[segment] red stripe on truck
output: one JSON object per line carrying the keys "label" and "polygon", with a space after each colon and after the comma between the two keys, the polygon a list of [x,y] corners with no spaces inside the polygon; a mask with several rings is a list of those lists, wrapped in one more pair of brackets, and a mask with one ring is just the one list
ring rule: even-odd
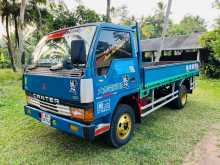
{"label": "red stripe on truck", "polygon": [[99,135],[109,130],[110,128],[110,124],[106,125],[106,124],[102,126],[101,127],[96,129],[95,132],[95,136]]}

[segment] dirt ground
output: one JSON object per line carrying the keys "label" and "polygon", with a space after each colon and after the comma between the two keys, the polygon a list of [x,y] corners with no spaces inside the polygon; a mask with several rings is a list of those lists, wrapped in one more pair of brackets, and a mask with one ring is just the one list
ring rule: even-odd
{"label": "dirt ground", "polygon": [[188,154],[182,165],[220,165],[220,124],[216,125],[213,125],[210,129],[208,133],[196,146],[191,153]]}

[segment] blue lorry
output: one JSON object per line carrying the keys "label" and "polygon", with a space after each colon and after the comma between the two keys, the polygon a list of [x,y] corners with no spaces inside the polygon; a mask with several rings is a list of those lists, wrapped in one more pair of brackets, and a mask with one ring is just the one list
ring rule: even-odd
{"label": "blue lorry", "polygon": [[32,55],[31,64],[25,67],[23,78],[23,88],[25,91],[27,99],[27,104],[24,108],[26,114],[45,124],[73,135],[89,140],[93,140],[97,136],[103,134],[107,135],[110,143],[116,148],[128,143],[134,134],[135,124],[141,123],[142,118],[153,112],[163,106],[167,105],[174,109],[181,109],[187,104],[187,94],[192,93],[195,86],[195,76],[199,75],[199,61],[176,61],[142,62],[142,55],[140,36],[138,25],[131,27],[117,25],[110,23],[93,23],[64,29],[53,32],[43,37],[37,45]]}

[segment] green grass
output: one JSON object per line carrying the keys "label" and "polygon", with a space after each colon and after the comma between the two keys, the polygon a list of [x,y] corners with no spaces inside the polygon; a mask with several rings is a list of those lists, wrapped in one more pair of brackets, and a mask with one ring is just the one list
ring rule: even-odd
{"label": "green grass", "polygon": [[24,115],[23,108],[25,101],[24,93],[21,88],[21,76],[13,73],[8,70],[0,70],[0,165],[16,164],[20,165],[27,164],[41,165],[48,164],[60,165],[61,164],[72,164],[76,165],[81,164],[132,164],[181,164],[184,158],[207,132],[210,126],[220,122],[220,80],[198,80],[198,87],[193,95],[190,95],[188,104],[183,111],[174,111],[165,107],[145,118],[137,130],[133,139],[126,145],[119,149],[114,149],[106,145],[100,137],[91,143],[78,139],[42,124],[29,117]]}

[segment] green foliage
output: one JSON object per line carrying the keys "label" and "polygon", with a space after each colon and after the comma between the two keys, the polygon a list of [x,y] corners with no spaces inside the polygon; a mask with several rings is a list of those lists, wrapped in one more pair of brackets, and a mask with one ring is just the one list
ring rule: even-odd
{"label": "green foliage", "polygon": [[[165,4],[161,1],[160,0],[157,4],[157,8],[155,10],[153,15],[151,16],[143,17],[141,18],[142,30],[141,28],[143,38],[152,38],[161,37],[163,29],[164,18],[165,12]],[[169,22],[170,23],[171,23],[170,19]]]}
{"label": "green foliage", "polygon": [[220,28],[220,17],[219,17],[215,19],[216,25],[214,25],[218,28]]}
{"label": "green foliage", "polygon": [[101,18],[101,16],[97,14],[94,10],[91,10],[85,7],[86,6],[79,5],[76,10],[75,12],[75,16],[77,21],[77,24],[83,24],[87,23],[98,22],[102,21]]}
{"label": "green foliage", "polygon": [[220,9],[220,4],[219,0],[216,0],[213,4],[216,9]]}
{"label": "green foliage", "polygon": [[[141,20],[141,25],[142,29],[141,29],[143,37],[144,38],[154,38],[161,37],[163,29],[163,20],[164,22],[162,15],[163,14],[157,15],[157,14],[155,15],[146,17],[142,17]],[[172,23],[171,19],[170,21],[169,19],[169,25],[168,25],[169,27]]]}
{"label": "green foliage", "polygon": [[[140,19],[141,31],[142,37],[143,39],[147,38],[151,38],[160,37],[162,33],[163,24],[164,20],[165,8],[165,4],[161,1],[160,0],[157,4],[157,7],[154,12],[153,15],[145,17],[143,17]],[[133,16],[129,17],[125,16],[128,15],[128,11],[126,7],[121,7],[121,8],[118,12],[119,18],[121,18],[121,23],[127,25],[134,25],[135,21],[139,20]],[[169,20],[169,24],[173,23],[171,22],[173,21]]]}
{"label": "green foliage", "polygon": [[51,10],[51,14],[53,15],[53,18],[48,20],[47,25],[48,23],[48,32],[49,32],[63,28],[68,27],[75,26],[77,21],[75,15],[75,13],[69,11],[65,6],[59,5],[58,6],[54,6]]}
{"label": "green foliage", "polygon": [[148,24],[143,23],[142,25],[141,23],[141,30],[142,38],[150,38],[155,35],[154,32],[154,28],[156,27],[152,26],[154,25]]}
{"label": "green foliage", "polygon": [[25,17],[25,21],[26,25],[30,25],[36,28],[36,33],[38,34],[38,38],[39,38],[43,35],[48,32],[49,28],[48,27],[50,22],[52,22],[54,16],[51,14],[49,9],[44,7],[38,7],[37,4],[31,4],[26,7]]}
{"label": "green foliage", "polygon": [[5,57],[4,57],[2,52],[0,52],[0,63],[4,62],[5,61]]}
{"label": "green foliage", "polygon": [[204,75],[208,78],[220,78],[220,68],[215,66],[216,65],[210,64],[206,64],[202,69],[202,73],[204,73]]}
{"label": "green foliage", "polygon": [[48,20],[48,23],[49,31],[52,31],[67,27],[75,26],[81,24],[96,22],[98,22],[102,21],[102,17],[99,15],[93,10],[91,10],[81,5],[77,6],[76,10],[72,12],[68,10],[65,6],[59,5],[55,7],[54,7],[51,12],[54,17],[51,21],[51,19]]}
{"label": "green foliage", "polygon": [[[49,12],[47,8],[43,7],[44,6],[46,5],[46,0],[31,0],[27,2],[25,13],[25,19],[24,21],[25,25],[37,26],[39,33],[39,30],[44,30],[44,26],[46,25],[47,21],[47,20],[52,18],[52,16]],[[0,13],[2,20],[1,18],[2,23],[5,23],[8,17],[9,25],[13,27],[12,29],[14,30],[15,41],[14,46],[15,44],[15,48],[17,48],[19,44],[18,29],[19,20],[20,12],[20,8],[21,2],[18,0],[4,0],[0,1]]]}
{"label": "green foliage", "polygon": [[[205,47],[207,47],[212,51],[212,55],[208,57],[208,63],[204,66],[203,70],[206,76],[210,77],[219,78],[220,78],[220,17],[216,19],[216,29],[209,32],[204,33],[201,37],[200,40],[200,44]],[[215,6],[218,9],[220,9],[220,2],[216,1]]]}
{"label": "green foliage", "polygon": [[[21,43],[19,43],[20,39],[19,38],[19,30],[18,32],[19,27],[20,17],[20,13],[21,1],[19,0],[1,0],[0,3],[0,12],[2,24],[5,26],[6,32],[6,41],[9,52],[6,54],[10,57],[11,65],[10,65],[15,72],[17,67],[17,66],[21,66],[20,55],[19,51],[18,49]],[[49,14],[46,8],[42,8],[43,4],[45,7],[46,3],[46,0],[31,0],[26,2],[26,9],[24,14],[25,14],[24,26],[30,25],[34,27],[38,26],[37,27],[37,30],[38,38],[40,38],[40,32],[44,31],[43,26],[43,21],[46,16],[47,20],[49,18]],[[38,6],[41,5],[41,7]]]}
{"label": "green foliage", "polygon": [[[141,28],[142,38],[152,38],[161,37],[163,29],[164,18],[165,12],[165,4],[161,1],[157,2],[157,7],[154,12],[152,16],[142,17],[140,20]],[[172,20],[169,20],[168,36],[179,35],[185,35],[190,34],[196,32],[203,32],[207,31],[207,27],[204,19],[198,16],[186,15],[180,22],[179,24],[173,24]],[[126,6],[123,6],[119,8],[113,8],[113,17],[119,18],[121,23],[127,25],[133,25],[138,19],[133,16],[129,17],[128,16],[128,11]]]}
{"label": "green foliage", "polygon": [[[22,72],[18,73],[20,72],[15,73],[13,72],[9,69],[0,69],[0,78],[1,76],[0,81],[0,88],[4,88],[3,84],[6,83],[13,81],[16,82],[20,81],[22,78]],[[0,93],[0,99],[1,101],[1,97],[3,93]]]}
{"label": "green foliage", "polygon": [[169,31],[169,35],[186,35],[196,32],[203,32],[207,31],[207,27],[205,23],[205,20],[199,16],[196,16],[188,15],[186,16],[181,20],[179,24],[172,24],[174,25],[170,26]]}
{"label": "green foliage", "polygon": [[10,61],[7,53],[7,49],[5,48],[0,48],[0,68],[9,68],[10,66]]}
{"label": "green foliage", "polygon": [[[74,11],[70,11],[64,4],[50,4],[50,8],[45,8],[41,7],[36,10],[36,4],[31,4],[33,5],[28,6],[26,10],[26,18],[25,16],[26,22],[28,22],[33,26],[40,26],[40,28],[37,28],[35,32],[31,35],[33,36],[27,38],[25,42],[26,60],[27,63],[29,63],[31,58],[31,54],[36,45],[42,36],[53,31],[63,28],[75,26],[81,24],[89,23],[94,22],[98,22],[103,20],[102,16],[97,14],[94,10],[89,9],[84,6],[80,5]],[[41,20],[41,25],[39,25],[39,11],[41,16],[40,22]],[[35,10],[31,9],[35,8]]]}
{"label": "green foliage", "polygon": [[204,47],[205,47],[209,48],[212,52],[208,59],[208,63],[204,66],[203,70],[206,76],[211,77],[218,78],[216,77],[220,78],[220,29],[215,29],[215,30],[208,32],[204,33],[201,37],[200,40],[200,44]]}
{"label": "green foliage", "polygon": [[213,52],[215,57],[219,59],[220,59],[220,28],[218,29],[216,29],[214,30],[203,34],[200,39],[200,42],[202,46],[210,48]]}

